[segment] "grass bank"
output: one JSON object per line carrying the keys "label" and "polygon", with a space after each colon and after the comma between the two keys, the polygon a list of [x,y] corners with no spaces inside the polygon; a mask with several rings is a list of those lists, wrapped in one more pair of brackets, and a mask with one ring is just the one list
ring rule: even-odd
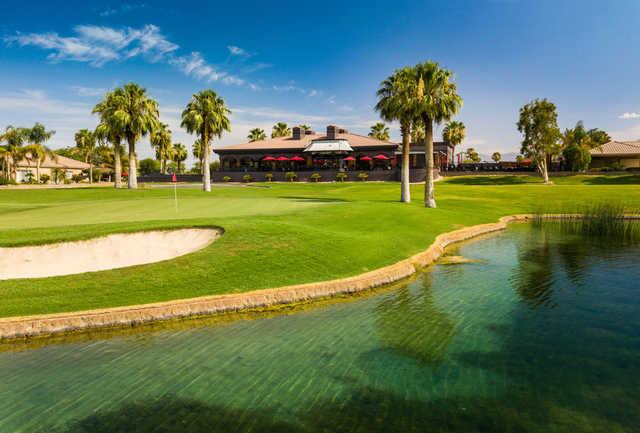
{"label": "grass bank", "polygon": [[438,209],[428,210],[421,206],[422,186],[412,186],[415,202],[409,205],[398,203],[399,185],[392,183],[301,184],[258,184],[247,187],[217,187],[210,195],[195,189],[179,189],[179,208],[174,210],[173,189],[151,188],[135,191],[94,188],[71,190],[0,190],[0,246],[12,246],[82,239],[117,232],[184,227],[219,226],[226,230],[223,237],[202,251],[169,261],[123,269],[70,276],[41,279],[0,281],[0,317],[63,312],[138,304],[207,295],[238,292],[352,276],[394,263],[425,249],[438,234],[466,226],[496,221],[502,215],[535,212],[543,204],[547,211],[567,211],[592,201],[613,201],[635,209],[640,207],[640,179],[632,176],[596,181],[594,176],[555,178],[555,185],[546,186],[538,183],[536,178],[520,179],[517,183],[495,180],[487,184],[475,177],[457,177],[437,183]]}

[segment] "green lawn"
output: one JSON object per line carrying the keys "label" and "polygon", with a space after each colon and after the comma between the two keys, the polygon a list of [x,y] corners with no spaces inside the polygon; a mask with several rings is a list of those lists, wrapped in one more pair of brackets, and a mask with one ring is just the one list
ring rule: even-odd
{"label": "green lawn", "polygon": [[179,189],[179,211],[174,210],[173,189],[149,188],[135,191],[100,188],[45,190],[0,190],[0,246],[15,246],[86,238],[116,232],[192,226],[219,226],[225,229],[225,235],[202,251],[165,262],[110,271],[43,279],[0,281],[0,317],[59,312],[161,301],[212,294],[229,293],[337,278],[357,274],[393,263],[425,249],[438,234],[463,226],[495,221],[503,215],[536,211],[573,211],[582,203],[610,200],[623,203],[631,210],[640,208],[640,176],[579,176],[554,179],[555,185],[541,185],[538,178],[525,176],[515,179],[508,177],[458,177],[435,184],[439,208],[431,210],[421,207],[423,186],[412,186],[414,204],[399,204],[399,185],[394,183],[292,184],[257,184],[248,187],[216,186],[210,195],[195,189]]}

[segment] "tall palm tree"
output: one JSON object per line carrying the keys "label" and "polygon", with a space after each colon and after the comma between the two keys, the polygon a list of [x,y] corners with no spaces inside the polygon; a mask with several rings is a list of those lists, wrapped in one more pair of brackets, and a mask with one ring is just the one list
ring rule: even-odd
{"label": "tall palm tree", "polygon": [[172,161],[177,164],[177,172],[178,174],[182,172],[182,168],[181,164],[186,160],[188,155],[186,147],[181,143],[174,143],[173,146]]}
{"label": "tall palm tree", "polygon": [[282,122],[278,122],[278,123],[274,125],[272,129],[271,138],[286,137],[292,134],[291,130],[286,123]]}
{"label": "tall palm tree", "polygon": [[157,158],[160,162],[160,170],[162,174],[167,174],[167,160],[171,160],[172,146],[172,141],[171,132],[167,124],[160,123],[156,129],[151,132],[150,139],[150,143],[155,149]]}
{"label": "tall palm tree", "polygon": [[4,152],[7,168],[9,178],[15,181],[16,179],[16,164],[23,159],[25,154],[25,150],[23,146],[28,137],[30,131],[26,128],[16,127],[10,125],[5,128],[5,132],[2,134],[2,138],[6,143]]}
{"label": "tall palm tree", "polygon": [[250,131],[247,138],[248,138],[250,142],[265,140],[266,139],[266,135],[264,130],[260,128],[255,128],[251,130]]}
{"label": "tall palm tree", "polygon": [[93,132],[87,129],[80,129],[75,135],[75,142],[78,149],[80,150],[89,166],[89,183],[93,183],[93,162],[94,156],[96,149],[96,138]]}
{"label": "tall palm tree", "polygon": [[109,143],[113,147],[114,167],[114,184],[115,188],[120,188],[122,184],[122,167],[121,158],[123,151],[122,146],[123,136],[123,132],[113,113],[117,110],[117,106],[120,102],[114,92],[108,92],[105,96],[94,108],[92,113],[100,115],[100,122],[94,131],[94,135],[101,146],[108,147]]}
{"label": "tall palm tree", "polygon": [[27,139],[30,144],[25,149],[25,156],[27,156],[29,160],[35,160],[36,164],[36,181],[40,183],[40,168],[42,163],[49,157],[53,159],[57,159],[56,154],[43,144],[50,139],[55,133],[53,130],[47,131],[43,124],[37,123],[27,131]]}
{"label": "tall palm tree", "polygon": [[449,143],[455,147],[461,143],[464,139],[466,135],[466,126],[460,121],[451,121],[446,124],[443,130],[442,137],[443,135],[443,140]]}
{"label": "tall palm tree", "polygon": [[202,142],[203,154],[203,191],[211,192],[210,156],[211,152],[210,142],[213,137],[221,137],[223,132],[231,130],[228,116],[232,113],[226,106],[224,100],[220,97],[211,89],[207,89],[193,95],[191,100],[182,113],[182,121],[181,126],[185,128],[190,133],[194,133],[198,135]]}
{"label": "tall palm tree", "polygon": [[110,124],[118,130],[118,134],[126,140],[128,145],[129,158],[128,188],[133,189],[137,188],[137,162],[135,146],[140,139],[158,128],[159,120],[158,103],[148,96],[145,89],[134,83],[129,83],[121,87],[117,88],[113,91],[105,108],[105,114]]}
{"label": "tall palm tree", "polygon": [[425,207],[436,208],[433,172],[434,165],[433,152],[433,124],[447,121],[458,112],[462,104],[462,99],[457,92],[457,87],[453,79],[453,73],[445,68],[441,68],[437,62],[428,61],[418,64],[413,68],[416,82],[418,110],[425,129],[425,138],[424,142],[427,171],[425,182],[425,195],[424,199]]}
{"label": "tall palm tree", "polygon": [[397,70],[389,77],[382,82],[377,92],[378,100],[375,108],[386,122],[399,121],[402,139],[402,161],[401,184],[401,201],[407,203],[411,202],[410,193],[410,135],[412,122],[416,119],[415,102],[415,82],[412,69],[406,67]]}
{"label": "tall palm tree", "polygon": [[389,127],[387,127],[385,123],[381,122],[377,122],[375,125],[371,126],[370,131],[368,135],[373,138],[380,140],[387,141],[390,139],[390,132]]}

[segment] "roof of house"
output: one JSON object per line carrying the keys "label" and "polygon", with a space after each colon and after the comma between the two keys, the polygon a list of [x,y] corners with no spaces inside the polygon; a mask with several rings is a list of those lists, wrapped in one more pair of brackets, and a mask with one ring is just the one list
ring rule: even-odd
{"label": "roof of house", "polygon": [[592,156],[619,156],[640,155],[640,141],[625,142],[615,141],[611,141],[606,143],[599,147],[592,149],[590,152]]}
{"label": "roof of house", "polygon": [[[40,165],[41,168],[49,168],[72,169],[77,169],[81,170],[85,169],[89,169],[90,164],[59,155],[56,155],[55,159],[53,159],[47,155],[44,160]],[[18,168],[35,168],[37,164],[35,160],[24,159],[16,164]]]}
{"label": "roof of house", "polygon": [[[291,150],[301,150],[310,145],[312,141],[325,140],[330,140],[325,134],[319,134],[308,134],[303,136],[299,139],[294,139],[290,136],[256,141],[240,144],[216,148],[215,152],[221,151],[225,152],[237,150],[242,151]],[[347,140],[349,145],[355,149],[362,147],[391,147],[398,146],[393,142],[379,140],[371,137],[348,133],[341,133],[336,135],[336,140]]]}

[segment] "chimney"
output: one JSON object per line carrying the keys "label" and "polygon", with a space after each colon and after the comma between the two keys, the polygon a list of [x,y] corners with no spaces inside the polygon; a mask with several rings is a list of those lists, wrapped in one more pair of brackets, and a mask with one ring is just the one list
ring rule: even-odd
{"label": "chimney", "polygon": [[293,140],[300,140],[304,134],[304,130],[298,126],[296,126],[292,128],[292,136]]}
{"label": "chimney", "polygon": [[328,125],[326,130],[326,134],[328,139],[336,139],[337,137],[338,131],[338,127],[334,125]]}

